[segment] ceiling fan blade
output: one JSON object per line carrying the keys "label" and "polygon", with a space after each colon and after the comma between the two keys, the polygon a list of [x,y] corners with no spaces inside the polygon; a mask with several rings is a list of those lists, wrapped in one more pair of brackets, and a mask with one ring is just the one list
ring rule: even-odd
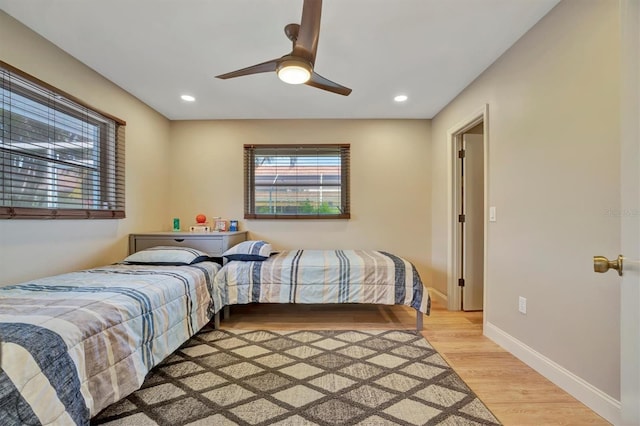
{"label": "ceiling fan blade", "polygon": [[339,94],[344,96],[348,96],[352,91],[352,89],[346,87],[331,81],[321,76],[314,71],[312,74],[310,79],[305,84],[310,86],[331,92]]}
{"label": "ceiling fan blade", "polygon": [[280,59],[278,58],[238,70],[216,76],[215,78],[226,79],[248,75],[255,74],[270,72],[276,71]]}
{"label": "ceiling fan blade", "polygon": [[295,41],[292,54],[307,59],[314,66],[319,36],[322,4],[322,0],[304,0],[301,23],[299,29],[297,40]]}

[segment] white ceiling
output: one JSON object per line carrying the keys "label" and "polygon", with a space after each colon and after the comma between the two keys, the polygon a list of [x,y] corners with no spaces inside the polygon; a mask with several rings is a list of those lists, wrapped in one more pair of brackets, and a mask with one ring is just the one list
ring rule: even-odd
{"label": "white ceiling", "polygon": [[[432,118],[555,5],[560,0],[324,0],[315,71],[324,77],[353,89],[352,95],[345,97],[307,86],[293,86],[280,82],[274,72],[220,81],[213,76],[283,56],[291,51],[291,44],[282,30],[287,23],[300,23],[303,0],[0,0],[0,8],[170,119],[367,118]],[[408,95],[409,100],[403,104],[394,103],[392,98],[399,93]],[[196,96],[196,102],[188,103],[180,99],[181,93]]]}

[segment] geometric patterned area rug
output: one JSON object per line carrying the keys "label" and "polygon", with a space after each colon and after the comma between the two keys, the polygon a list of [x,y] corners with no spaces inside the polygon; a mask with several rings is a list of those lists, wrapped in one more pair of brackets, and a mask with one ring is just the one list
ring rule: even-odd
{"label": "geometric patterned area rug", "polygon": [[136,425],[245,426],[412,425],[497,425],[501,424],[424,338],[415,331],[384,330],[332,331],[293,331],[219,330],[205,328],[148,374],[142,389],[104,410],[91,421],[91,425]]}

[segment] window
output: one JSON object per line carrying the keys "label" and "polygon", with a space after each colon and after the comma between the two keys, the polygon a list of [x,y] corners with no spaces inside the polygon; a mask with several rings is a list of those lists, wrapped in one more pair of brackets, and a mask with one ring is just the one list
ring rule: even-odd
{"label": "window", "polygon": [[350,218],[349,176],[350,160],[350,145],[244,145],[245,192],[245,219],[288,219],[319,218],[346,219]]}
{"label": "window", "polygon": [[73,97],[0,61],[0,218],[125,218],[124,165],[124,121],[92,109]]}

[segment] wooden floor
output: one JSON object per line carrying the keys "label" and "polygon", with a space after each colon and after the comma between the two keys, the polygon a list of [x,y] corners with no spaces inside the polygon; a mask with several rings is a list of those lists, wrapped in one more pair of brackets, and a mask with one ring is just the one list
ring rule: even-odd
{"label": "wooden floor", "polygon": [[[430,317],[425,317],[423,334],[427,339],[504,425],[550,425],[608,425],[609,423],[575,399],[482,335],[482,312],[450,312],[434,301]],[[221,328],[234,329],[380,329],[415,329],[415,310],[402,306],[348,305],[247,305],[232,307],[230,318],[222,321]]]}

